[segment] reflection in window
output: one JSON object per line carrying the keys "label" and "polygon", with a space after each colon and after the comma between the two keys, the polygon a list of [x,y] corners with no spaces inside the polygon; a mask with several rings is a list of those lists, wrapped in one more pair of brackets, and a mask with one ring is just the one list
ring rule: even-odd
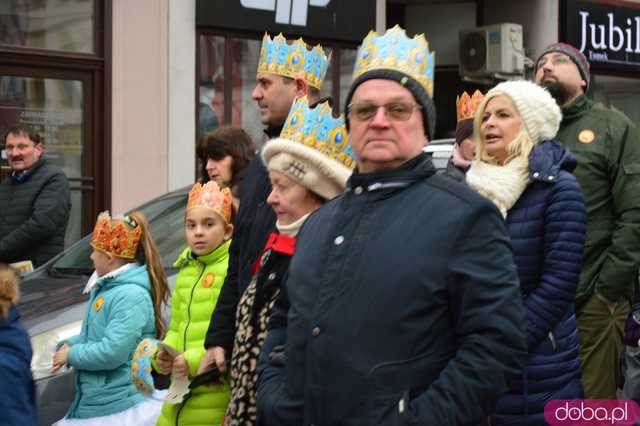
{"label": "reflection in window", "polygon": [[0,5],[0,45],[5,45],[18,47],[37,48],[84,53],[94,53],[95,2],[91,0],[1,0]]}
{"label": "reflection in window", "polygon": [[259,119],[260,115],[258,105],[252,98],[252,92],[256,84],[256,75],[261,42],[257,40],[233,39],[234,55],[232,59],[232,88],[232,124],[243,127],[251,137],[255,146],[259,148],[262,145],[264,136],[263,132],[264,128]]}
{"label": "reflection in window", "polygon": [[200,60],[199,79],[199,104],[198,111],[199,117],[198,140],[202,140],[202,138],[205,134],[214,130],[221,125],[223,121],[224,99],[224,50],[225,42],[224,37],[214,36],[200,36],[199,41]]}
{"label": "reflection in window", "polygon": [[356,56],[356,49],[342,49],[341,52],[340,75],[340,101],[341,105],[337,105],[336,109],[342,112],[346,113],[343,109],[351,84],[352,77]]}
{"label": "reflection in window", "polygon": [[637,106],[640,98],[640,85],[638,79],[598,75],[592,75],[590,91],[595,101],[622,111],[629,119],[637,125],[640,125],[640,110]]}

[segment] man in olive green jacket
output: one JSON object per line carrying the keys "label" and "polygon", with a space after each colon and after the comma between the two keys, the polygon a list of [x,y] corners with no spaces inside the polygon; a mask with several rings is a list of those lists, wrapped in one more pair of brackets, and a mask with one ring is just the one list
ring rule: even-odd
{"label": "man in olive green jacket", "polygon": [[615,399],[619,355],[623,347],[623,325],[629,310],[629,300],[640,261],[640,132],[622,113],[594,103],[585,96],[589,83],[589,64],[583,54],[572,46],[558,42],[547,47],[537,60],[535,79],[537,83],[547,88],[562,108],[563,118],[557,138],[574,153],[578,161],[575,175],[582,188],[588,211],[588,221],[583,266],[576,298],[576,307],[581,348],[582,378],[586,399]]}

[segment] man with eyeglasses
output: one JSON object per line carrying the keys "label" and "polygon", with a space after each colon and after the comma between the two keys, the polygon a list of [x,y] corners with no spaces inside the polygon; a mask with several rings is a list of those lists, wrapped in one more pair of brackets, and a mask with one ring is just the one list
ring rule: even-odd
{"label": "man with eyeglasses", "polygon": [[11,172],[8,178],[0,183],[0,262],[9,263],[24,261],[31,261],[34,268],[39,266],[63,250],[65,233],[71,207],[69,183],[63,171],[59,168],[49,163],[43,157],[44,145],[39,134],[27,125],[15,125],[4,134],[4,149]]}
{"label": "man with eyeglasses", "polygon": [[555,43],[544,49],[536,64],[535,82],[548,89],[562,109],[563,118],[557,138],[572,151],[578,161],[575,175],[582,188],[588,211],[588,221],[582,272],[576,296],[576,311],[581,346],[582,378],[586,399],[615,399],[619,355],[623,347],[623,325],[629,310],[629,302],[634,282],[637,278],[640,259],[640,134],[637,128],[620,112],[595,103],[586,97],[590,81],[589,64],[585,56],[573,46],[563,43]]}
{"label": "man with eyeglasses", "polygon": [[[271,317],[259,367],[258,420],[261,425],[477,425],[486,420],[509,381],[518,378],[526,350],[525,321],[518,280],[505,223],[493,204],[462,184],[437,173],[429,157],[422,150],[435,130],[435,110],[432,98],[434,63],[423,35],[409,39],[401,28],[394,27],[381,36],[371,31],[358,50],[353,81],[347,99],[349,138],[358,166],[348,183],[348,190],[311,215],[300,232],[283,291]],[[285,344],[284,359],[274,363],[272,347]]]}

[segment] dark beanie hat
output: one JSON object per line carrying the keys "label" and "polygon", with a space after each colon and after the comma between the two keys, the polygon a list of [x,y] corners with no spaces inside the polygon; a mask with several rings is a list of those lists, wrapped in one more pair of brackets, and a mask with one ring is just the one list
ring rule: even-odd
{"label": "dark beanie hat", "polygon": [[[357,77],[352,83],[346,98],[345,107],[345,111],[348,111],[348,107],[351,102],[351,99],[357,87],[364,82],[371,79],[385,79],[395,81],[402,85],[411,92],[416,101],[422,108],[422,114],[425,133],[430,140],[435,136],[436,116],[436,111],[434,103],[427,93],[423,86],[414,79],[408,75],[399,71],[390,69],[375,69],[366,72]],[[347,131],[349,128],[349,120],[346,120]]]}
{"label": "dark beanie hat", "polygon": [[456,142],[459,146],[466,139],[472,137],[473,131],[474,117],[458,121],[456,126],[455,137]]}
{"label": "dark beanie hat", "polygon": [[536,71],[537,71],[540,58],[545,55],[552,52],[558,52],[566,55],[576,64],[583,79],[587,85],[585,90],[588,90],[590,82],[590,66],[588,61],[584,54],[573,46],[566,43],[555,43],[548,46],[544,50],[539,56],[536,62]]}

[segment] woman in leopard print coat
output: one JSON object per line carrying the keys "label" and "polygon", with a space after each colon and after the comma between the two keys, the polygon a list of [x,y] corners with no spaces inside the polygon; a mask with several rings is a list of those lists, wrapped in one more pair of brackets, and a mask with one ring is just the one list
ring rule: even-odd
{"label": "woman in leopard print coat", "polygon": [[[343,118],[335,119],[328,103],[321,104],[310,110],[305,97],[294,102],[282,133],[287,139],[280,138],[269,141],[261,152],[269,173],[272,189],[267,201],[274,210],[277,217],[276,227],[278,231],[271,234],[255,267],[252,280],[239,301],[236,313],[236,330],[230,366],[231,396],[225,421],[226,426],[255,425],[257,420],[256,401],[257,364],[262,345],[266,337],[269,315],[280,293],[282,282],[295,248],[295,237],[307,217],[327,201],[342,192],[351,173],[351,158]],[[315,146],[333,147],[338,142],[335,150],[317,150]],[[345,152],[343,156],[330,157],[327,152]],[[316,137],[316,144],[307,144],[310,137]],[[295,121],[303,120],[301,125],[295,126]],[[305,122],[315,124],[305,127]]]}

